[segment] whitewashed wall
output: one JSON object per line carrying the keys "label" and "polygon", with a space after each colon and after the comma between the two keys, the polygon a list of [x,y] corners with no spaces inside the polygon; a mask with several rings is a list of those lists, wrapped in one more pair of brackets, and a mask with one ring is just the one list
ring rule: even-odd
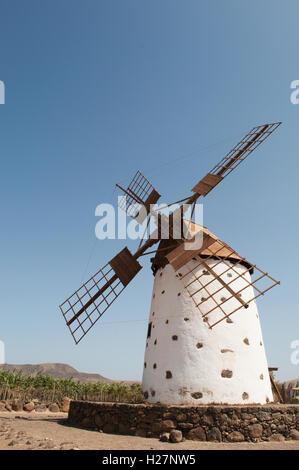
{"label": "whitewashed wall", "polygon": [[[224,321],[210,329],[193,302],[172,266],[168,264],[165,268],[158,270],[155,277],[149,321],[152,325],[150,337],[146,341],[143,380],[143,391],[149,402],[158,402],[170,404],[197,404],[218,403],[239,404],[258,403],[262,404],[273,401],[270,380],[257,307],[254,300],[247,309],[242,308],[230,317],[231,322]],[[209,259],[208,263],[227,283],[238,276],[232,269],[222,275],[227,266],[222,263],[215,267],[215,261]],[[243,278],[239,278],[230,285],[235,291],[247,285]],[[254,296],[251,286],[242,291],[242,298],[245,302]],[[223,308],[230,311],[239,304],[235,298],[225,303]],[[210,324],[222,316],[218,308],[208,316]],[[216,304],[210,299],[205,302],[201,308],[205,313]],[[206,288],[212,293],[219,289],[220,283],[216,280]],[[232,296],[223,290],[216,294],[217,302],[223,297]],[[197,265],[196,261],[191,260],[186,266],[178,271],[183,274],[188,267]],[[195,297],[197,301],[208,294],[203,288]],[[239,264],[233,266],[236,271],[244,273],[246,268]],[[211,275],[204,275],[205,283],[211,282]],[[245,277],[250,281],[250,273],[245,273]],[[202,267],[198,269],[202,273]]]}

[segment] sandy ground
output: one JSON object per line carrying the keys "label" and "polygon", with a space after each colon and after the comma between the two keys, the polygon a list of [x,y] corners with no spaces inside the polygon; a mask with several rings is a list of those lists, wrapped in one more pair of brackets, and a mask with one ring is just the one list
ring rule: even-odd
{"label": "sandy ground", "polygon": [[85,430],[73,427],[67,426],[66,421],[67,417],[67,413],[41,413],[33,412],[29,413],[23,412],[19,413],[13,412],[2,412],[0,415],[0,450],[19,450],[23,449],[40,450],[47,449],[60,450],[83,450],[87,449],[98,450],[127,450],[127,449],[138,450],[232,450],[236,449],[241,450],[299,450],[299,441],[270,442],[252,443],[214,443],[194,441],[187,440],[177,444],[165,443],[161,442],[157,439],[107,434],[100,432]]}

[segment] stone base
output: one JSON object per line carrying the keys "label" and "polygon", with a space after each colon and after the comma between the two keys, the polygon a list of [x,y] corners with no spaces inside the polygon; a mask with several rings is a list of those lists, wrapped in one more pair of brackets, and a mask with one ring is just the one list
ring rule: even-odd
{"label": "stone base", "polygon": [[115,434],[135,435],[145,437],[159,437],[164,432],[169,432],[174,429],[181,430],[184,438],[194,440],[236,442],[247,441],[256,442],[262,440],[281,440],[294,438],[299,429],[299,405],[275,405],[271,404],[262,406],[256,405],[240,406],[242,405],[177,406],[138,404],[102,403],[95,402],[71,401],[68,419],[68,424]]}

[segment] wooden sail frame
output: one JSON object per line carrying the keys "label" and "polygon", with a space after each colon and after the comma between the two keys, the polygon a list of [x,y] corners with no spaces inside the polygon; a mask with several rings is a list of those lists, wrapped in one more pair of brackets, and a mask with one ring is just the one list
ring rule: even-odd
{"label": "wooden sail frame", "polygon": [[[197,254],[192,256],[192,263],[177,266],[176,270],[180,279],[199,312],[210,328],[212,328],[239,310],[247,308],[249,303],[255,300],[260,296],[265,294],[269,290],[280,283],[271,276],[256,265],[251,263],[246,259],[242,257],[234,250],[217,238],[215,242],[206,247],[199,249]],[[244,301],[241,299],[242,293],[251,286],[255,295]],[[222,316],[215,321],[210,322],[208,315],[215,311],[221,312]],[[230,300],[234,298],[239,303],[230,310],[225,308]],[[236,290],[231,285],[236,283],[239,278],[244,282],[244,286]],[[215,276],[215,268],[220,265],[226,265],[226,269],[219,274]],[[235,274],[231,281],[224,281],[223,276],[229,272]],[[202,282],[207,270],[213,275],[209,282]],[[212,301],[213,306],[206,311],[203,306],[208,301]],[[204,296],[199,302],[196,298],[196,295],[204,291]],[[220,293],[231,294],[223,300],[219,300]],[[245,268],[240,273],[236,268],[236,264],[240,264]],[[167,256],[173,266],[175,260],[170,253]],[[215,282],[219,284],[217,290],[212,289],[212,283],[215,288]],[[212,269],[209,265],[208,260],[213,260]],[[252,276],[248,279],[245,273],[249,273]]]}
{"label": "wooden sail frame", "polygon": [[138,170],[131,181],[129,185],[126,189],[121,187],[118,183],[116,186],[125,194],[120,198],[118,205],[121,209],[125,211],[129,216],[136,219],[141,212],[141,207],[142,205],[145,209],[144,213],[138,222],[142,222],[149,212],[150,210],[150,206],[156,204],[160,197],[160,195],[146,177]]}

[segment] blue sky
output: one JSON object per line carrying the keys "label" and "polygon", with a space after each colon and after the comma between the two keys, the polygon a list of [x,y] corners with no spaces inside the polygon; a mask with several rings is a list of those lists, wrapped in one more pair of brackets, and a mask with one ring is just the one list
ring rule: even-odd
{"label": "blue sky", "polygon": [[0,337],[6,344],[6,361],[13,363],[66,362],[83,371],[96,372],[114,379],[141,379],[147,322],[153,278],[148,264],[120,298],[79,345],[75,347],[57,306],[86,279],[123,247],[122,241],[98,241],[94,234],[96,206],[102,202],[116,202],[115,182],[127,184],[137,168],[141,169],[168,202],[185,197],[194,185],[252,126],[282,120],[284,125],[204,200],[204,223],[223,240],[281,281],[281,285],[258,302],[269,365],[278,367],[280,380],[299,377],[299,367],[290,363],[290,342],[299,338],[298,295],[298,199],[299,107],[290,103],[290,82],[299,79],[298,48],[298,2],[294,0],[213,0],[209,1],[191,0],[44,0],[0,0],[0,78],[6,85],[6,104],[0,106],[0,172],[1,216],[0,245],[1,260],[0,279],[1,318]]}

